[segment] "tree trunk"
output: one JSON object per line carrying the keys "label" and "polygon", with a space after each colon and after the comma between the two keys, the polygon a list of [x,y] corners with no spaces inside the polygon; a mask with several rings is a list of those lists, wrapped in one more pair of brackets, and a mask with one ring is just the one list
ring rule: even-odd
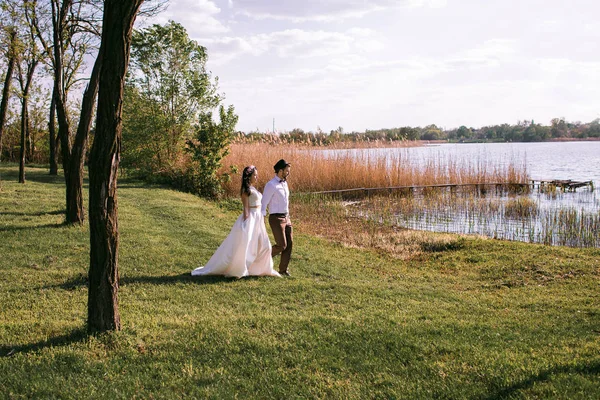
{"label": "tree trunk", "polygon": [[72,223],[69,219],[73,212],[71,209],[73,196],[69,166],[71,147],[70,122],[67,111],[67,99],[63,85],[64,85],[63,75],[64,71],[63,55],[64,43],[63,36],[69,12],[73,2],[72,0],[64,0],[60,6],[52,0],[53,39],[54,81],[53,94],[55,101],[56,111],[59,129],[58,134],[60,141],[63,170],[65,179],[66,191],[66,213],[65,218],[67,223]]}
{"label": "tree trunk", "polygon": [[27,118],[25,122],[26,123],[25,128],[26,151],[26,158],[29,162],[33,162],[33,154],[34,156],[33,147],[33,139],[31,133],[31,127],[28,115],[27,114]]}
{"label": "tree trunk", "polygon": [[129,59],[129,53],[133,26],[137,12],[143,0],[105,0],[104,7],[102,36],[99,57],[103,58],[100,70],[96,132],[90,155],[89,168],[90,183],[89,204],[90,226],[90,258],[88,304],[88,332],[99,332],[111,330],[120,330],[121,326],[118,304],[118,246],[119,242],[117,192],[117,176],[120,154],[122,123],[121,116],[124,82]]}
{"label": "tree trunk", "polygon": [[[12,51],[9,51],[8,67],[7,70],[3,89],[2,98],[0,102],[0,161],[2,157],[2,140],[6,117],[8,105],[8,100],[10,96],[10,90],[11,84],[15,63],[15,56]],[[11,29],[10,38],[10,45],[12,50],[16,37],[16,31]]]}
{"label": "tree trunk", "polygon": [[26,141],[26,137],[27,113],[27,97],[24,95],[22,102],[21,121],[21,130],[19,166],[19,183],[25,183],[25,173]]}
{"label": "tree trunk", "polygon": [[49,121],[48,125],[49,133],[49,140],[50,162],[50,175],[58,175],[58,145],[59,141],[56,135],[56,123],[55,125],[56,107],[55,96],[53,92],[50,105]]}
{"label": "tree trunk", "polygon": [[87,146],[92,120],[94,108],[94,103],[98,92],[99,76],[103,55],[99,54],[94,65],[89,83],[84,93],[79,123],[75,139],[72,148],[69,161],[69,174],[67,184],[67,189],[71,195],[67,200],[69,203],[67,207],[67,223],[76,224],[83,224],[85,217],[85,211],[83,205],[83,185],[84,165]]}
{"label": "tree trunk", "polygon": [[70,135],[70,123],[67,111],[67,99],[65,93],[63,75],[64,71],[63,64],[63,50],[64,46],[63,41],[63,35],[69,11],[72,4],[72,0],[64,0],[60,8],[56,10],[54,1],[52,2],[54,46],[53,44],[54,56],[54,92],[59,130],[59,135],[61,139],[61,144],[63,156],[63,166],[64,168],[71,150]]}
{"label": "tree trunk", "polygon": [[27,143],[27,139],[29,126],[28,103],[29,92],[33,78],[34,73],[38,63],[38,60],[32,60],[27,66],[25,81],[23,81],[22,69],[19,65],[19,81],[21,86],[22,92],[21,130],[21,141],[20,158],[19,179],[19,183],[25,183],[25,177],[24,170],[28,144]]}

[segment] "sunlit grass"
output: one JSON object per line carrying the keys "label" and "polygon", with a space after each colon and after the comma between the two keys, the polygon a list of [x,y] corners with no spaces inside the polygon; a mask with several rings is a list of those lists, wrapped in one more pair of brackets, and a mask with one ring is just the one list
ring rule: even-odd
{"label": "sunlit grass", "polygon": [[[599,249],[577,249],[482,239],[476,237],[410,231],[357,218],[335,219],[345,209],[338,203],[313,203],[303,211],[293,208],[295,240],[290,279],[262,278],[192,278],[189,271],[207,260],[227,234],[242,208],[238,199],[217,204],[183,193],[124,180],[119,181],[120,279],[119,297],[123,332],[94,336],[85,335],[89,248],[88,227],[63,226],[64,186],[61,178],[49,178],[45,170],[27,169],[28,183],[16,184],[16,168],[0,166],[2,185],[0,193],[0,398],[319,398],[336,399],[381,398],[478,398],[558,398],[583,399],[600,397],[600,302],[597,295],[600,282]],[[306,203],[299,198],[293,198],[293,207]]]}

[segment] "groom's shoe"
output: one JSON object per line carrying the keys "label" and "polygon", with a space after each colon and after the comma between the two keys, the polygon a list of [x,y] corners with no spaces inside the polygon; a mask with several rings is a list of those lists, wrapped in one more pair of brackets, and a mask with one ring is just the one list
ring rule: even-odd
{"label": "groom's shoe", "polygon": [[285,271],[281,272],[280,270],[279,274],[282,276],[289,276],[287,277],[291,276],[289,272],[287,271]]}

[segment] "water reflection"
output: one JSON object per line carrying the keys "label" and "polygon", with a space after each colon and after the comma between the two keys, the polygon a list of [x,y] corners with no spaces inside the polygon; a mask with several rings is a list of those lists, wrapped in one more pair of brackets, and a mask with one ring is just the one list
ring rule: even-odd
{"label": "water reflection", "polygon": [[403,197],[374,197],[363,201],[349,208],[353,214],[412,229],[452,233],[475,234],[493,238],[576,247],[600,247],[600,200],[591,188],[584,188],[574,192],[543,192],[536,188],[530,194],[517,194],[506,191],[502,193],[495,191],[483,192],[438,190],[434,192],[419,192]]}

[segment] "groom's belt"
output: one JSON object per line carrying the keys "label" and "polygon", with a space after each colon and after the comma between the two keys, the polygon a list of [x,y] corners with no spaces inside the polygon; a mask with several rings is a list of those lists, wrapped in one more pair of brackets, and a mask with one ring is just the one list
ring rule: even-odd
{"label": "groom's belt", "polygon": [[288,213],[270,213],[270,216],[281,217],[287,217],[288,215]]}

